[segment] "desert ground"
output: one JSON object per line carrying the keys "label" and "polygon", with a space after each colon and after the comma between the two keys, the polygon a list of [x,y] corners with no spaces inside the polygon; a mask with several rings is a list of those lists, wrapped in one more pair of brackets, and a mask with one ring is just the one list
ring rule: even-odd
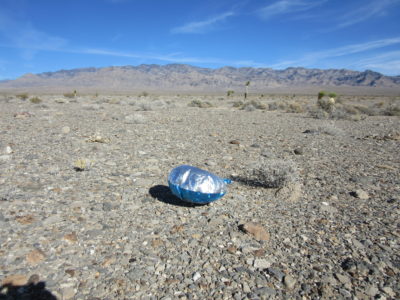
{"label": "desert ground", "polygon": [[[0,103],[0,299],[361,299],[395,299],[400,297],[400,139],[399,96],[338,96],[329,106],[317,105],[317,95],[250,95],[245,101],[241,95],[155,95],[144,93],[140,95],[78,95],[1,95]],[[196,206],[181,201],[170,193],[166,178],[173,168],[183,164],[192,165],[234,180],[224,197],[208,205]]]}

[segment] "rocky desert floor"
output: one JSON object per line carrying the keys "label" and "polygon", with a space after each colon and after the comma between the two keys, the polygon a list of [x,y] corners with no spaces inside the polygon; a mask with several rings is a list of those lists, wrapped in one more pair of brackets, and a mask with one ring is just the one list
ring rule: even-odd
{"label": "rocky desert floor", "polygon": [[[400,292],[400,118],[396,116],[362,114],[367,110],[358,108],[357,118],[314,118],[307,112],[316,102],[316,96],[263,96],[249,106],[238,97],[198,96],[82,96],[72,97],[44,95],[30,98],[3,95],[0,101],[0,299],[306,299],[399,299]],[[193,165],[234,181],[223,198],[208,205],[195,206],[182,202],[171,194],[167,186],[167,176],[171,169],[182,164]],[[268,175],[270,165],[285,167],[294,166],[278,174],[285,182],[279,189],[256,183],[254,167]],[[397,97],[344,97],[342,101],[367,107],[384,107],[388,103],[400,104]],[[279,109],[279,103],[290,100],[306,108]]]}

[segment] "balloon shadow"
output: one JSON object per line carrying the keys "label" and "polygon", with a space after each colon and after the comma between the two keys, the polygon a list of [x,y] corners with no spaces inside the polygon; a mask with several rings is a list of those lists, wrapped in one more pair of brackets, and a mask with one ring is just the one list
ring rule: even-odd
{"label": "balloon shadow", "polygon": [[151,187],[149,190],[149,194],[154,198],[164,203],[177,206],[184,207],[191,207],[204,206],[204,204],[199,204],[191,203],[183,201],[177,197],[173,194],[168,186],[162,185],[158,185]]}

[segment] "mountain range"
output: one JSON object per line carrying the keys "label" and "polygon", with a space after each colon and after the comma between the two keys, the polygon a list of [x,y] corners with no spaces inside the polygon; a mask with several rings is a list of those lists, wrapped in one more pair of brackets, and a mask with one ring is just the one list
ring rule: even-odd
{"label": "mountain range", "polygon": [[246,82],[250,82],[249,88],[251,92],[266,92],[270,90],[286,88],[294,89],[318,87],[359,87],[384,88],[400,90],[400,76],[388,76],[369,70],[362,72],[343,69],[309,69],[300,67],[277,70],[269,68],[260,68],[244,67],[240,68],[228,67],[213,69],[181,64],[157,65],[147,65],[143,64],[138,66],[115,66],[99,68],[84,68],[34,74],[28,73],[14,80],[5,80],[0,82],[0,91],[15,90],[68,91],[73,90],[107,92],[163,91],[170,92],[224,92],[228,90],[243,91]]}

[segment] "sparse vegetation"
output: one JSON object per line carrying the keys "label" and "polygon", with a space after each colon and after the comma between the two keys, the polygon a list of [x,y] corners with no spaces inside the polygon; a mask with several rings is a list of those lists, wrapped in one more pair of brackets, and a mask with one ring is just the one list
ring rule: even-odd
{"label": "sparse vegetation", "polygon": [[324,91],[320,91],[318,94],[318,100],[324,98],[322,97],[326,96],[326,92]]}
{"label": "sparse vegetation", "polygon": [[62,95],[66,98],[75,98],[76,96],[76,91],[69,93],[65,93]]}
{"label": "sparse vegetation", "polygon": [[286,108],[286,112],[291,113],[302,113],[304,112],[304,108],[303,107],[300,103],[296,102],[293,102],[289,104],[287,110]]}
{"label": "sparse vegetation", "polygon": [[253,185],[268,188],[281,188],[289,185],[299,181],[299,174],[298,169],[296,165],[293,161],[288,160],[274,159],[263,159],[251,166],[245,180],[249,183]]}
{"label": "sparse vegetation", "polygon": [[30,97],[30,102],[36,104],[38,104],[42,102],[42,101],[43,100],[38,97],[32,97],[31,99]]}
{"label": "sparse vegetation", "polygon": [[27,97],[29,97],[27,93],[20,93],[22,94],[17,94],[16,97],[22,100],[25,100],[29,98]]}
{"label": "sparse vegetation", "polygon": [[252,100],[252,101],[244,103],[241,107],[242,110],[251,111],[258,109],[263,110],[267,109],[267,106],[256,100]]}
{"label": "sparse vegetation", "polygon": [[329,92],[328,95],[328,97],[336,99],[337,98],[337,94],[334,92]]}
{"label": "sparse vegetation", "polygon": [[189,107],[193,107],[206,108],[212,107],[212,104],[210,102],[206,101],[203,102],[199,100],[195,100],[191,101],[188,105]]}
{"label": "sparse vegetation", "polygon": [[138,95],[140,96],[138,97],[146,97],[150,94],[148,92],[144,91]]}
{"label": "sparse vegetation", "polygon": [[244,98],[246,101],[248,94],[248,88],[250,84],[250,81],[247,81],[245,84],[245,91]]}
{"label": "sparse vegetation", "polygon": [[232,90],[228,90],[227,93],[227,97],[230,97],[234,95],[234,91]]}

